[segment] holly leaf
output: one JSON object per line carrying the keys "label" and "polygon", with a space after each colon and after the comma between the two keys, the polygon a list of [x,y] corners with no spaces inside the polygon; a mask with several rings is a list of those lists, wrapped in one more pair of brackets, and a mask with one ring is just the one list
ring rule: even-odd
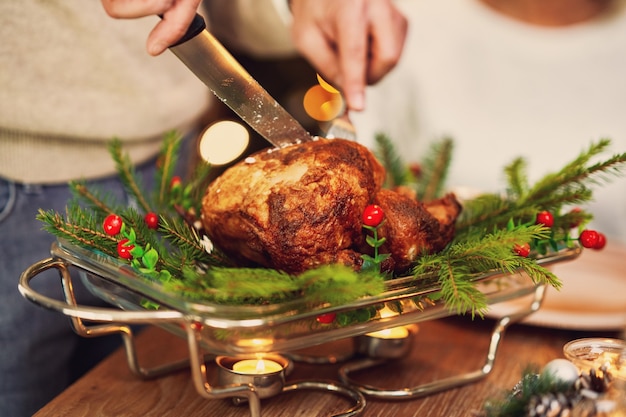
{"label": "holly leaf", "polygon": [[134,248],[130,250],[130,254],[136,259],[141,259],[144,255],[144,250],[143,248],[139,246],[135,246]]}
{"label": "holly leaf", "polygon": [[367,237],[366,235],[366,241],[368,244],[369,245],[374,248],[378,248],[382,246],[385,243],[386,239],[386,238],[382,237],[384,238],[377,239],[372,236],[368,235]]}
{"label": "holly leaf", "polygon": [[145,267],[151,270],[154,270],[158,261],[159,257],[157,251],[153,248],[151,248],[147,251],[146,251],[142,258],[142,261]]}

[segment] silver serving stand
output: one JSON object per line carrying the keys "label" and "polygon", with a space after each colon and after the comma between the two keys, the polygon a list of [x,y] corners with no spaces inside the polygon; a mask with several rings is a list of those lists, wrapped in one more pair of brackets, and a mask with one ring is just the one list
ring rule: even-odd
{"label": "silver serving stand", "polygon": [[[88,338],[114,334],[122,335],[129,369],[137,376],[144,379],[155,378],[188,367],[196,390],[203,397],[210,400],[229,398],[236,404],[247,402],[251,417],[261,417],[261,396],[254,384],[246,383],[223,386],[212,386],[207,379],[207,360],[216,356],[216,352],[207,351],[203,334],[197,321],[204,319],[188,311],[169,310],[127,310],[79,305],[76,300],[71,269],[75,268],[82,274],[94,274],[102,271],[92,264],[83,262],[56,242],[51,249],[52,257],[40,261],[32,265],[21,274],[18,289],[25,298],[42,307],[59,312],[69,317],[73,331],[79,335]],[[546,288],[544,284],[527,286],[527,290],[517,291],[507,294],[497,291],[488,300],[490,304],[532,294],[532,301],[525,307],[516,312],[498,319],[491,333],[490,340],[484,363],[476,370],[414,387],[392,390],[359,384],[350,374],[396,359],[397,355],[377,354],[334,356],[316,358],[279,351],[291,360],[313,363],[329,363],[346,362],[338,371],[341,382],[329,381],[297,381],[286,383],[279,392],[285,393],[297,390],[320,390],[347,397],[354,403],[351,408],[334,417],[346,417],[360,414],[366,406],[365,396],[388,400],[415,399],[477,381],[487,376],[493,368],[499,345],[506,329],[539,309],[543,300]],[[158,325],[185,338],[188,345],[189,359],[149,368],[142,367],[139,362],[131,325]],[[382,320],[361,324],[344,329],[329,330],[322,333],[323,337],[303,338],[294,345],[297,349],[313,346],[324,342],[359,336],[390,327],[411,325],[418,322],[452,315],[454,313],[440,306],[432,311],[413,311],[391,320]],[[55,270],[59,273],[64,300],[57,300],[37,292],[31,285],[32,280],[46,270]],[[561,251],[537,261],[544,266],[576,258],[581,252],[579,246]],[[404,297],[432,293],[433,287],[423,291],[416,291],[401,296],[391,295],[384,300],[396,301]],[[503,277],[502,272],[485,275],[487,285],[492,278]],[[235,348],[233,356],[240,354]],[[107,301],[117,303],[109,297]],[[360,307],[368,304],[356,303]]]}

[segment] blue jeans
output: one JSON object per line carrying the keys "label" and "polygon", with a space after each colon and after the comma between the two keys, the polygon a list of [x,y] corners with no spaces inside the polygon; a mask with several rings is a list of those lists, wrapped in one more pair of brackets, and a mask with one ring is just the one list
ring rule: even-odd
{"label": "blue jeans", "polygon": [[[54,210],[64,214],[70,192],[67,186],[44,186],[16,184],[0,178],[0,414],[13,417],[30,416],[49,401],[121,343],[121,336],[115,335],[88,339],[76,335],[70,328],[69,319],[61,313],[47,310],[28,301],[19,294],[17,287],[20,274],[30,265],[50,256],[50,246],[56,237],[42,230],[42,223],[35,219],[39,209]],[[32,280],[33,289],[56,299],[63,300],[59,277],[57,271],[46,271]],[[88,183],[123,201],[126,197],[117,176]],[[104,304],[79,285],[79,281],[75,280],[78,304],[97,306]],[[138,174],[148,182],[154,175],[154,162],[136,168]]]}

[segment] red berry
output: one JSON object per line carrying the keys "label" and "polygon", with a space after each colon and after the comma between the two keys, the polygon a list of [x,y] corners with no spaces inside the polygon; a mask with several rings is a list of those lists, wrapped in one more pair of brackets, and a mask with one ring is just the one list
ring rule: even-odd
{"label": "red berry", "polygon": [[117,252],[120,257],[128,260],[132,259],[132,256],[131,251],[136,247],[132,244],[128,244],[129,240],[129,239],[125,238],[121,240],[120,240],[117,245]]}
{"label": "red berry", "polygon": [[528,257],[530,253],[530,247],[529,243],[525,243],[521,245],[518,244],[514,245],[513,251],[518,255],[522,257]]}
{"label": "red berry", "polygon": [[541,224],[547,227],[552,227],[554,223],[554,217],[552,213],[548,211],[542,211],[537,214],[536,219],[536,224]]}
{"label": "red berry", "polygon": [[122,218],[119,216],[114,214],[110,214],[104,219],[103,224],[103,228],[106,234],[113,236],[117,235],[120,232],[123,222]]}
{"label": "red berry", "polygon": [[579,240],[582,246],[586,248],[595,248],[598,243],[599,235],[597,231],[587,229],[582,231],[579,237]]}
{"label": "red berry", "polygon": [[363,223],[367,226],[374,227],[378,226],[382,221],[384,217],[384,213],[381,207],[377,205],[368,205],[365,209],[363,213],[362,219]]}
{"label": "red berry", "polygon": [[329,324],[333,322],[334,321],[336,317],[336,313],[327,313],[317,316],[316,320],[320,323],[325,324]]}
{"label": "red berry", "polygon": [[172,178],[170,184],[171,189],[174,189],[181,186],[182,182],[181,178],[179,176],[175,176],[173,177]]}
{"label": "red berry", "polygon": [[598,240],[594,246],[593,249],[600,250],[604,248],[607,242],[606,237],[603,233],[598,232]]}
{"label": "red berry", "polygon": [[159,218],[158,215],[152,212],[148,212],[145,216],[144,218],[145,222],[148,227],[148,228],[156,230],[158,227],[158,222]]}

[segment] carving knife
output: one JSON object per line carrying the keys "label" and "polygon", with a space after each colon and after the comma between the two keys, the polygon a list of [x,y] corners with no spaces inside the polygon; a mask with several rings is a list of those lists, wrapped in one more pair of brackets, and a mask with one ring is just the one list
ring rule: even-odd
{"label": "carving knife", "polygon": [[220,100],[234,111],[239,117],[273,145],[280,148],[306,141],[312,140],[311,134],[292,116],[252,77],[213,35],[208,32],[203,16],[196,15],[185,35],[175,44],[169,48]]}

